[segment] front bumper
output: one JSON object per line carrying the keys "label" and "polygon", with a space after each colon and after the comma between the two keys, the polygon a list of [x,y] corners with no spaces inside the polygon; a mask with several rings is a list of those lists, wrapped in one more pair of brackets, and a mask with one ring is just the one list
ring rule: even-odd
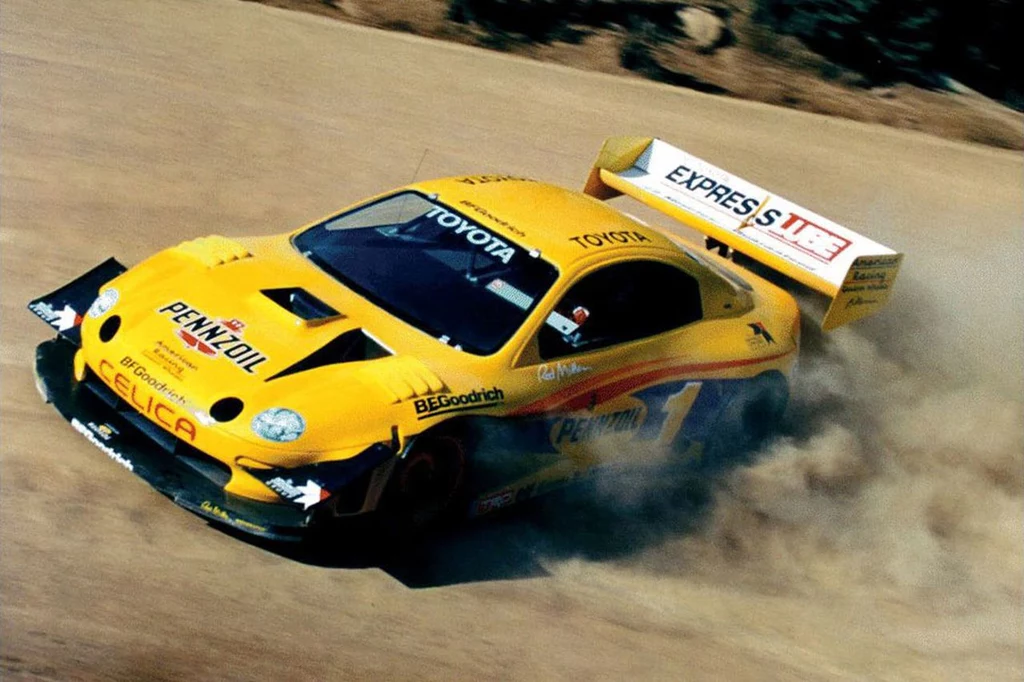
{"label": "front bumper", "polygon": [[305,537],[312,524],[312,513],[291,505],[258,502],[227,493],[222,489],[227,480],[223,465],[198,451],[160,436],[147,427],[143,418],[126,405],[119,405],[75,380],[73,374],[73,358],[77,348],[69,341],[59,337],[40,344],[36,349],[35,376],[40,392],[72,426],[112,459],[142,478],[154,488],[182,507],[210,520],[256,536],[278,541],[296,541]]}

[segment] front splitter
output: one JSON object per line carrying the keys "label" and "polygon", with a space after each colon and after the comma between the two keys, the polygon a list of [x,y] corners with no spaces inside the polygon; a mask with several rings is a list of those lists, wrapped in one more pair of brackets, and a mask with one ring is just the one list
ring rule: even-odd
{"label": "front splitter", "polygon": [[36,351],[35,372],[37,386],[41,394],[73,427],[114,461],[131,471],[180,506],[205,518],[249,534],[276,541],[298,541],[309,533],[311,514],[291,505],[258,502],[227,493],[188,459],[158,445],[127,418],[133,411],[128,405],[109,405],[73,377],[73,360],[77,346],[59,337],[40,344]]}

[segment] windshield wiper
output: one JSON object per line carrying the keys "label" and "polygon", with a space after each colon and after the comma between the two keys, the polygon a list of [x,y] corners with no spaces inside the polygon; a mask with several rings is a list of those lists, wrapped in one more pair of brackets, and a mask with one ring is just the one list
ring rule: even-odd
{"label": "windshield wiper", "polygon": [[472,251],[469,264],[464,274],[467,280],[474,284],[478,284],[479,277],[474,275],[474,266],[478,255],[476,251]]}
{"label": "windshield wiper", "polygon": [[470,262],[464,273],[466,279],[474,284],[479,284],[480,278],[485,276],[494,279],[513,270],[510,266],[499,265],[495,262],[490,263],[479,270],[475,269],[478,254],[474,251],[471,257]]}
{"label": "windshield wiper", "polygon": [[396,239],[403,242],[421,245],[433,244],[436,242],[432,239],[420,237],[403,230],[401,226],[389,226],[375,228],[376,232],[388,239]]}

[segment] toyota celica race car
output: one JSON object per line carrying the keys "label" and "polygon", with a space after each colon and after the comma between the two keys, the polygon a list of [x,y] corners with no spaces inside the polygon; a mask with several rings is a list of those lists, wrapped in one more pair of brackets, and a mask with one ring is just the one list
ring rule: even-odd
{"label": "toyota celica race car", "polygon": [[[607,139],[581,193],[509,175],[468,176],[421,182],[381,195],[286,235],[237,239],[211,235],[170,248],[127,270],[113,258],[28,307],[58,332],[37,348],[35,369],[40,393],[93,445],[183,507],[216,522],[271,539],[298,539],[330,521],[373,512],[419,527],[449,514],[477,516],[544,493],[592,471],[667,461],[698,469],[719,462],[781,416],[799,346],[799,310],[792,295],[727,258],[734,251],[832,298],[822,326],[828,330],[877,311],[888,300],[902,255],[655,138]],[[691,244],[604,204],[604,200],[626,194],[705,234],[705,245]]]}

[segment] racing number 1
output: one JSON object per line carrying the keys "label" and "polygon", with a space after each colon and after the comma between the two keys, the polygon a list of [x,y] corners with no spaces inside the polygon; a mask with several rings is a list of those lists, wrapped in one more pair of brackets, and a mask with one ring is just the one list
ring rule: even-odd
{"label": "racing number 1", "polygon": [[658,445],[664,448],[669,448],[675,440],[702,387],[702,382],[689,382],[679,391],[669,396],[663,406],[662,411],[667,414],[658,436]]}

